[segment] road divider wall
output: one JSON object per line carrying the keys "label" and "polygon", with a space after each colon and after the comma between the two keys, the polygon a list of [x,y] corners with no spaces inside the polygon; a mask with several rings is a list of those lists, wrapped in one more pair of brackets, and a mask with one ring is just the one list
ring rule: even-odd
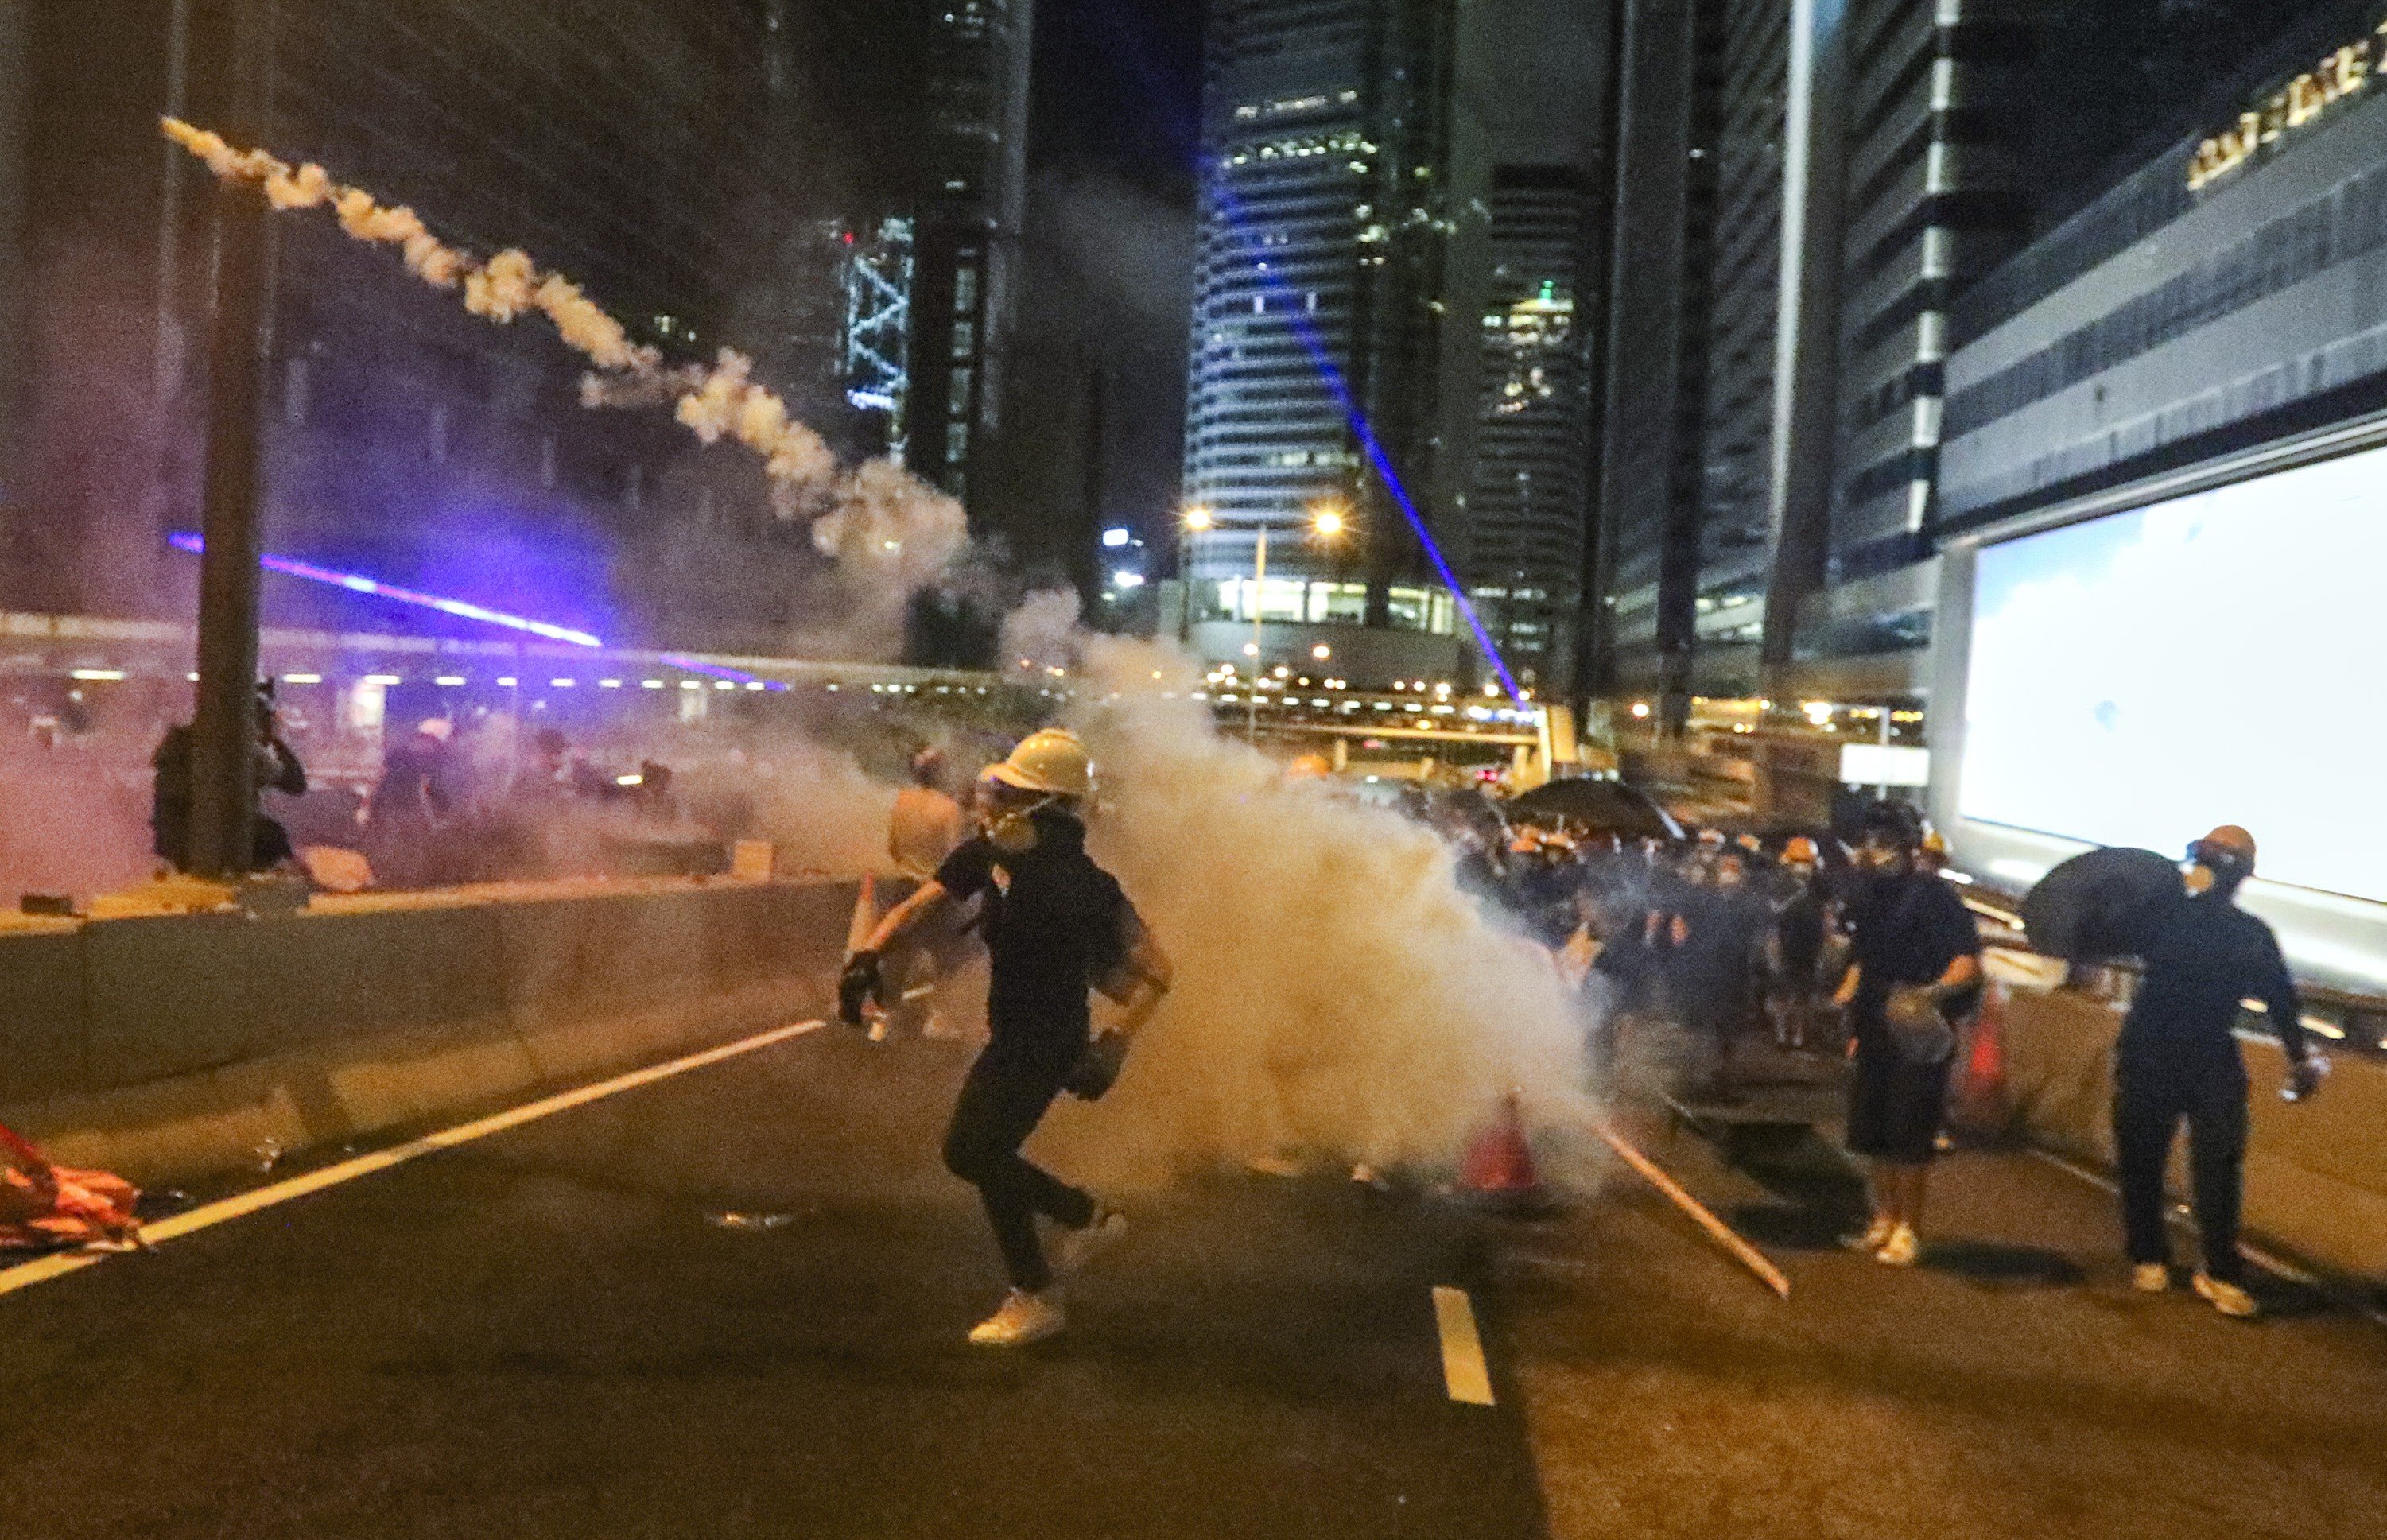
{"label": "road divider wall", "polygon": [[533,1087],[601,1073],[819,1011],[827,1002],[855,897],[855,884],[659,879],[646,882],[564,883],[329,900],[292,915],[196,915],[65,922],[0,935],[0,1117],[72,1164],[105,1166],[144,1183],[196,1179],[284,1151],[337,1143],[499,1100]]}
{"label": "road divider wall", "polygon": [[[2243,1045],[2252,1079],[2252,1123],[2246,1166],[2246,1228],[2258,1242],[2350,1279],[2387,1287],[2387,1064],[2351,1054],[2335,1055],[2333,1072],[2318,1096],[2303,1104],[2286,1104],[2278,1093],[2285,1079],[2285,1054],[2266,1038]],[[2004,1012],[2007,1074],[2016,1113],[2027,1136],[2049,1149],[2111,1169],[2115,1161],[2113,1128],[2114,1050],[2122,1017],[2112,1005],[2075,991],[2015,991]],[[2174,1155],[2173,1188],[2183,1202],[2187,1198],[2185,1141]]]}

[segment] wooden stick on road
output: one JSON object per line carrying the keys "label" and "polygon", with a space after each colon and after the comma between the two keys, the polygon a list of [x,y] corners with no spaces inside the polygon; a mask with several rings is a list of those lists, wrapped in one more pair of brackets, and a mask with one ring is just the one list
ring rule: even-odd
{"label": "wooden stick on road", "polygon": [[1648,1157],[1617,1134],[1610,1126],[1602,1122],[1593,1125],[1600,1139],[1636,1171],[1688,1215],[1719,1243],[1785,1300],[1790,1296],[1790,1282],[1775,1265],[1693,1197]]}

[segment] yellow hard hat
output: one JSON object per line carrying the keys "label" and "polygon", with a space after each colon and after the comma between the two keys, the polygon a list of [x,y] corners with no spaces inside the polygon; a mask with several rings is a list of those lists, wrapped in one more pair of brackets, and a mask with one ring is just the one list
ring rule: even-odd
{"label": "yellow hard hat", "polygon": [[985,769],[983,779],[1028,791],[1082,800],[1092,793],[1092,768],[1087,750],[1075,735],[1062,729],[1045,729],[1024,738],[1005,760]]}
{"label": "yellow hard hat", "polygon": [[1813,864],[1819,860],[1818,851],[1813,839],[1802,835],[1791,838],[1783,848],[1782,858],[1786,863],[1798,864]]}
{"label": "yellow hard hat", "polygon": [[1944,835],[1933,828],[1925,835],[1921,847],[1925,853],[1945,857],[1951,853],[1951,847]]}
{"label": "yellow hard hat", "polygon": [[1284,773],[1286,779],[1293,780],[1329,777],[1332,773],[1332,762],[1321,754],[1308,753],[1300,756],[1291,762]]}

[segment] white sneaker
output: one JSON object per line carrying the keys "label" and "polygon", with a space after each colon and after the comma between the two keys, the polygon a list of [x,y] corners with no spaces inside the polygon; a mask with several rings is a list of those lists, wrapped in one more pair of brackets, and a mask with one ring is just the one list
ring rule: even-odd
{"label": "white sneaker", "polygon": [[2148,1262],[2134,1265],[2131,1276],[2132,1286],[2138,1293],[2159,1294],[2167,1292],[2171,1285],[2171,1280],[2167,1265],[2160,1262]]}
{"label": "white sneaker", "polygon": [[1898,1223],[1889,1232],[1883,1243],[1874,1254],[1875,1259],[1885,1266],[1903,1268],[1914,1266],[1920,1257],[1919,1239],[1911,1224]]}
{"label": "white sneaker", "polygon": [[1063,1330],[1067,1322],[1066,1312],[1055,1290],[1032,1293],[1015,1288],[1009,1292],[998,1312],[970,1331],[968,1340],[973,1345],[1007,1347],[1027,1345],[1053,1336]]}
{"label": "white sneaker", "polygon": [[1093,1219],[1084,1228],[1064,1231],[1055,1243],[1055,1272],[1059,1277],[1074,1276],[1126,1235],[1128,1220],[1125,1215],[1105,1205],[1097,1205]]}
{"label": "white sneaker", "polygon": [[2248,1292],[2239,1285],[2216,1279],[2200,1270],[2192,1279],[2192,1287],[2195,1293],[2209,1303],[2224,1317],[2239,1319],[2252,1319],[2260,1314],[2260,1306]]}
{"label": "white sneaker", "polygon": [[1845,1243],[1850,1249],[1867,1253],[1876,1252],[1888,1243],[1895,1227],[1894,1221],[1885,1216],[1876,1216],[1862,1233]]}

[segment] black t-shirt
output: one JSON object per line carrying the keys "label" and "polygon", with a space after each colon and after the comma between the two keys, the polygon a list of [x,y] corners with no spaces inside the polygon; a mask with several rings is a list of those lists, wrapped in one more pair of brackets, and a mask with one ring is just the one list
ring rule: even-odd
{"label": "black t-shirt", "polygon": [[1935,984],[1958,958],[1979,954],[1978,927],[1951,885],[1933,874],[1916,872],[1898,877],[1875,878],[1864,885],[1850,912],[1851,961],[1862,968],[1856,1008],[1860,1029],[1878,1023],[1891,990],[1896,986]]}
{"label": "black t-shirt", "polygon": [[1033,814],[1038,839],[1035,848],[1021,856],[1000,852],[981,835],[965,841],[941,865],[934,879],[957,902],[981,900],[980,925],[991,961],[989,1001],[990,1053],[1042,1068],[1065,1069],[1084,1050],[1091,1031],[1090,990],[1118,966],[1140,933],[1138,921],[1118,881],[1084,854],[1082,824],[1056,808]]}
{"label": "black t-shirt", "polygon": [[2145,975],[2122,1028],[2120,1045],[2125,1055],[2150,1054],[2203,1063],[2237,1056],[2233,1031],[2243,999],[2260,999],[2267,1008],[2270,1024],[2292,1055],[2305,1048],[2297,993],[2275,935],[2266,922],[2238,907],[2227,895],[2179,898],[2150,908],[2134,925],[2136,948],[2145,963]]}

